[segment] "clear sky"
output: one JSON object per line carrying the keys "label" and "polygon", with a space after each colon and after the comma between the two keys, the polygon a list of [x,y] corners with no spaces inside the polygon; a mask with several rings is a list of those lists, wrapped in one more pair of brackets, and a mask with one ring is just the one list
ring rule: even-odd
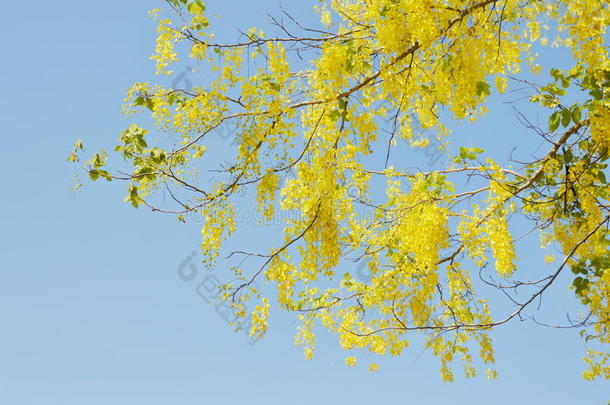
{"label": "clear sky", "polygon": [[[73,141],[82,136],[90,152],[100,146],[110,149],[128,122],[120,115],[120,105],[128,86],[135,82],[155,80],[151,61],[155,26],[147,17],[148,10],[162,5],[161,1],[111,0],[100,2],[34,0],[29,2],[1,1],[0,116],[4,151],[0,164],[0,405],[91,405],[230,404],[344,404],[387,403],[414,404],[605,404],[610,398],[610,384],[603,381],[589,383],[582,380],[584,343],[575,330],[550,330],[527,322],[516,322],[494,332],[499,379],[491,382],[482,376],[467,381],[458,375],[456,383],[441,383],[438,362],[417,344],[402,357],[380,361],[381,371],[372,375],[364,367],[350,368],[343,366],[344,355],[333,337],[322,337],[315,360],[304,361],[301,349],[293,345],[294,325],[290,316],[274,314],[268,337],[251,345],[245,334],[233,333],[222,317],[205,300],[204,274],[201,270],[193,280],[178,277],[177,270],[197,246],[201,237],[196,224],[182,225],[170,218],[123,204],[124,184],[84,183],[79,194],[69,192],[76,169],[65,160]],[[209,8],[224,15],[221,31],[237,38],[236,27],[264,26],[266,12],[278,12],[277,1],[214,0]],[[513,141],[503,119],[515,122],[509,107],[503,107],[503,116],[491,116],[482,121],[472,139],[494,149]],[[563,313],[573,295],[563,287],[570,281],[564,278],[544,302],[543,309]],[[318,2],[284,0],[283,6],[305,21],[312,19],[309,8]],[[526,268],[538,265],[530,251],[521,251],[521,264]],[[249,231],[242,243],[255,243],[256,233]],[[457,139],[470,142],[466,135],[456,134]]]}

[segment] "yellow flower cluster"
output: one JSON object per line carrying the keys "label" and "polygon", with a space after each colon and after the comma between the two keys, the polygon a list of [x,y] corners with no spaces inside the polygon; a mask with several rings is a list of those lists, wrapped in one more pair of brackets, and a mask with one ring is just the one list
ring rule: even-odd
{"label": "yellow flower cluster", "polygon": [[603,102],[597,103],[591,111],[590,128],[593,141],[601,147],[610,149],[610,102]]}
{"label": "yellow flower cluster", "polygon": [[262,301],[262,305],[257,305],[252,314],[252,320],[250,332],[250,336],[255,337],[262,337],[266,333],[267,329],[267,320],[269,313],[270,304],[267,298],[263,297]]}
{"label": "yellow flower cluster", "polygon": [[[128,114],[138,109],[149,111],[158,129],[179,137],[170,141],[176,148],[166,153],[148,146],[143,138],[126,137],[122,155],[137,167],[140,198],[170,184],[195,195],[195,208],[182,204],[186,211],[198,210],[204,217],[202,250],[210,266],[217,258],[224,241],[237,229],[232,199],[245,195],[248,186],[256,187],[256,204],[267,220],[280,210],[287,213],[280,244],[268,250],[260,274],[277,286],[278,305],[290,311],[304,311],[295,341],[303,346],[306,359],[314,356],[316,324],[336,333],[344,350],[363,349],[379,355],[399,355],[409,346],[412,329],[424,333],[426,345],[440,360],[443,379],[454,380],[451,362],[462,361],[466,377],[475,376],[473,345],[485,365],[494,364],[493,348],[487,331],[492,320],[486,299],[477,296],[468,269],[485,267],[493,255],[497,274],[509,278],[516,269],[515,242],[510,234],[509,218],[524,213],[537,219],[546,246],[560,246],[566,256],[576,249],[568,263],[589,262],[608,255],[603,230],[597,230],[610,200],[603,166],[591,164],[603,147],[610,147],[610,107],[605,100],[581,105],[561,117],[568,132],[572,123],[590,128],[591,140],[557,142],[549,155],[517,173],[490,161],[472,166],[478,157],[467,150],[441,170],[428,173],[411,173],[409,155],[395,156],[409,148],[441,148],[449,134],[444,117],[475,120],[486,112],[485,102],[495,88],[500,94],[508,90],[508,78],[527,66],[537,71],[537,55],[532,52],[535,41],[545,42],[549,26],[558,26],[569,35],[555,42],[569,46],[579,66],[586,72],[599,70],[598,82],[609,66],[605,36],[610,17],[607,0],[518,1],[408,0],[328,0],[317,6],[323,24],[333,33],[304,39],[266,37],[262,31],[251,28],[239,44],[216,44],[201,0],[189,0],[184,3],[182,26],[176,28],[169,19],[160,19],[154,57],[158,73],[171,74],[165,69],[178,59],[178,42],[190,41],[189,56],[215,71],[201,87],[174,90],[139,82],[129,90],[125,110]],[[204,191],[193,180],[208,170],[215,144],[207,139],[227,124],[235,128],[236,157],[221,170],[223,178]],[[578,292],[600,324],[591,335],[608,344],[604,328],[608,328],[610,272],[587,273],[589,285]],[[258,337],[266,332],[269,301],[264,297],[252,314],[251,334]],[[608,355],[591,352],[586,361],[592,365],[587,378],[608,374]],[[453,176],[476,174],[487,178],[479,190],[457,190]],[[311,56],[304,67],[296,68],[289,51]],[[402,167],[384,169],[393,157]],[[556,93],[547,104],[561,108]],[[399,138],[408,139],[404,148],[393,146]],[[356,357],[348,356],[345,364],[356,366]],[[356,274],[365,267],[369,278]],[[564,148],[579,151],[570,156]],[[246,317],[242,303],[239,316]]]}
{"label": "yellow flower cluster", "polygon": [[174,31],[171,27],[171,20],[167,19],[160,19],[157,31],[158,33],[155,50],[155,54],[150,58],[156,62],[157,74],[163,74],[170,75],[172,71],[167,71],[166,68],[169,64],[178,61],[177,53],[174,49],[174,45],[181,33]]}

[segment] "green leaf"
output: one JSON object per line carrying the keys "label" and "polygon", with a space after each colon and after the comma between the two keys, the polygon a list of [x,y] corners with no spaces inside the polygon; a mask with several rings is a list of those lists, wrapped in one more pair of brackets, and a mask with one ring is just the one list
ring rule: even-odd
{"label": "green leaf", "polygon": [[199,0],[197,0],[188,5],[188,11],[193,14],[195,12],[193,12],[195,5],[199,6],[201,9],[205,11],[206,10],[205,6],[203,2]]}
{"label": "green leaf", "polygon": [[489,96],[490,94],[490,85],[484,81],[480,81],[476,83],[476,92],[478,96],[484,96],[482,95]]}
{"label": "green leaf", "polygon": [[88,172],[91,180],[95,181],[99,179],[100,177],[103,178],[108,181],[112,181],[112,177],[108,171],[96,169],[92,169]]}
{"label": "green leaf", "polygon": [[336,109],[332,109],[334,110],[330,111],[329,116],[332,119],[330,120],[337,121],[341,116],[341,112],[338,110]]}
{"label": "green leaf", "polygon": [[593,90],[588,93],[597,100],[601,100],[603,97],[603,93],[601,90],[597,89]]}
{"label": "green leaf", "polygon": [[560,80],[563,76],[562,71],[557,68],[553,68],[550,70],[550,74],[553,78],[556,81]]}
{"label": "green leaf", "polygon": [[571,113],[572,121],[577,124],[580,123],[582,116],[582,107],[576,105],[572,108]]}
{"label": "green leaf", "polygon": [[105,152],[101,151],[100,153],[96,153],[94,156],[92,163],[93,163],[94,167],[98,168],[102,167],[106,164],[107,156]]}
{"label": "green leaf", "polygon": [[78,150],[83,151],[84,147],[81,138],[77,139],[72,148],[72,150],[70,154],[67,159],[67,161],[73,162],[77,162],[79,161]]}
{"label": "green leaf", "polygon": [[123,200],[126,202],[130,202],[136,209],[143,200],[139,197],[137,187],[134,185],[130,185],[128,190],[128,194],[126,198]]}
{"label": "green leaf", "polygon": [[154,180],[156,176],[155,171],[150,167],[143,167],[134,171],[133,176],[135,179],[135,181],[139,181],[143,179],[150,180]]}
{"label": "green leaf", "polygon": [[579,262],[574,265],[573,265],[571,269],[574,274],[584,274],[584,275],[588,274],[588,272],[585,266],[580,262]]}
{"label": "green leaf", "polygon": [[460,147],[460,155],[453,160],[457,163],[459,163],[465,160],[474,160],[477,158],[480,153],[484,152],[484,149],[478,148],[479,147],[468,148],[464,147]]}
{"label": "green leaf", "polygon": [[590,283],[588,279],[579,276],[575,278],[572,284],[575,288],[575,291],[577,295],[582,295],[582,294],[588,287],[589,283]]}
{"label": "green leaf", "polygon": [[603,185],[606,185],[607,183],[606,176],[604,172],[605,171],[600,170],[597,174],[597,177]]}
{"label": "green leaf", "polygon": [[563,109],[561,113],[561,123],[563,127],[568,127],[571,121],[571,114],[570,110],[566,109]]}
{"label": "green leaf", "polygon": [[549,129],[551,132],[555,132],[559,126],[561,118],[559,111],[555,111],[549,118]]}
{"label": "green leaf", "polygon": [[164,150],[157,148],[151,149],[150,156],[154,163],[163,163],[166,159],[166,154]]}

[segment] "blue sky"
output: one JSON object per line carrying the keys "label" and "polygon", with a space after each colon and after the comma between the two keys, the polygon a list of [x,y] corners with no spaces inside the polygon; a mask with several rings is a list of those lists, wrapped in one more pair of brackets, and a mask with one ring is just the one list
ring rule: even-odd
{"label": "blue sky", "polygon": [[[4,20],[0,27],[3,55],[0,71],[0,115],[5,152],[0,162],[1,183],[0,213],[0,405],[93,404],[133,405],[229,403],[270,404],[352,403],[463,404],[605,404],[610,397],[609,383],[582,381],[584,344],[575,330],[551,330],[520,321],[494,332],[499,380],[487,381],[484,377],[447,384],[440,381],[439,362],[416,346],[402,357],[382,360],[380,372],[372,375],[364,367],[346,368],[334,337],[322,337],[315,361],[304,361],[301,349],[293,345],[294,326],[292,317],[274,312],[269,336],[251,345],[243,334],[234,334],[220,315],[196,291],[206,275],[201,270],[192,282],[178,278],[177,269],[199,244],[200,234],[196,224],[182,225],[170,218],[123,204],[124,184],[92,184],[84,179],[82,193],[70,193],[76,171],[65,159],[74,140],[82,136],[89,151],[102,147],[110,149],[128,122],[121,116],[120,105],[128,86],[137,81],[155,80],[153,64],[148,60],[154,45],[154,23],[147,18],[147,10],[163,5],[160,1],[123,1],[87,2],[66,0],[59,2],[1,2],[0,7]],[[267,12],[277,12],[277,1],[209,1],[209,9],[224,14],[221,34],[236,38],[236,27],[264,26]],[[498,115],[487,117],[469,135],[493,149],[512,142],[509,123],[515,123],[509,106],[500,106]],[[543,310],[563,313],[572,297],[565,278],[544,302]],[[304,21],[311,20],[310,2],[284,1],[283,6]],[[527,250],[520,252],[520,262],[525,268],[539,266],[539,257]],[[256,243],[256,233],[250,229],[240,243]],[[463,134],[455,134],[460,143],[472,142]]]}

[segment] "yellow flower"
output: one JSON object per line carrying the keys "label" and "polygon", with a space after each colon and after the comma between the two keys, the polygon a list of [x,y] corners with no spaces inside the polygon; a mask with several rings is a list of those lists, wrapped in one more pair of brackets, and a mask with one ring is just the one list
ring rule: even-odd
{"label": "yellow flower", "polygon": [[351,357],[346,357],[345,360],[345,364],[348,366],[352,367],[356,366],[357,362],[357,358],[353,356]]}

